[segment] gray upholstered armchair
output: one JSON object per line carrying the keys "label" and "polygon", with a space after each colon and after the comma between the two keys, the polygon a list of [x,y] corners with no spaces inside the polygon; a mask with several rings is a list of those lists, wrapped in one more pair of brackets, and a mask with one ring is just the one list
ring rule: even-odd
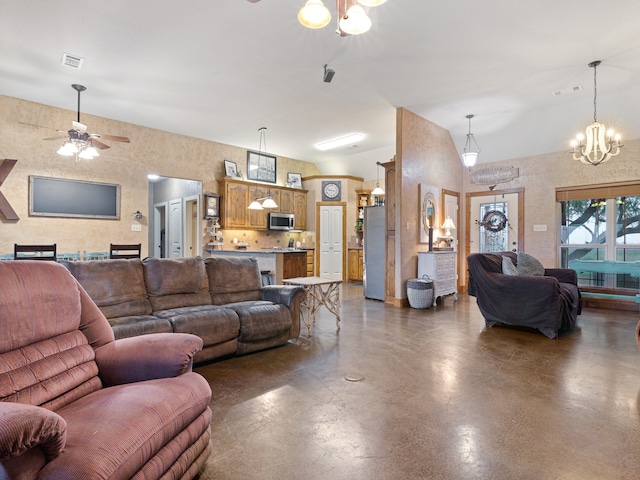
{"label": "gray upholstered armchair", "polygon": [[112,330],[104,316],[71,274],[63,266],[53,262],[0,261],[0,428],[0,479],[65,479],[194,478],[210,454],[210,386],[201,376],[191,371],[193,355],[202,347],[202,340],[197,336],[185,334],[152,334],[115,341]]}

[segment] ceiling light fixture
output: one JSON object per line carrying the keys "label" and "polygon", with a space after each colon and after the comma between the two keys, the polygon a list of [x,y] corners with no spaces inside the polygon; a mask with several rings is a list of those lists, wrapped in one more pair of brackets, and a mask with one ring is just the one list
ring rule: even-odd
{"label": "ceiling light fixture", "polygon": [[[251,210],[255,210],[272,209],[278,208],[278,206],[272,197],[269,190],[268,195],[263,197],[257,198],[252,201],[247,208]],[[259,130],[259,142],[258,155],[260,159],[266,152],[266,127],[260,127]]]}
{"label": "ceiling light fixture", "polygon": [[353,5],[347,9],[347,0],[345,0],[345,14],[339,19],[339,27],[341,31],[351,35],[358,35],[366,32],[370,30],[372,24],[371,20],[367,15],[363,8],[358,4]]}
{"label": "ceiling light fixture", "polygon": [[[371,28],[372,22],[362,6],[371,7],[375,7],[383,4],[387,0],[336,0],[336,10],[338,17],[338,29],[336,33],[342,36],[349,35],[358,35],[366,32]],[[298,20],[305,27],[313,29],[318,29],[328,25],[331,19],[331,13],[321,0],[307,0],[305,4],[298,12]]]}
{"label": "ceiling light fixture", "polygon": [[298,19],[301,24],[307,28],[316,29],[322,28],[330,22],[331,18],[331,13],[325,6],[321,0],[308,0],[304,6],[298,11]]}
{"label": "ceiling light fixture", "polygon": [[330,140],[316,144],[315,148],[319,150],[324,151],[336,148],[343,146],[352,144],[361,140],[364,139],[365,135],[358,133],[353,133],[346,136]]}
{"label": "ceiling light fixture", "polygon": [[[471,169],[476,164],[478,155],[480,153],[480,149],[471,131],[471,119],[475,116],[472,114],[470,114],[465,117],[468,119],[469,126],[469,130],[467,135],[466,140],[465,146],[463,151],[462,158],[464,165],[467,169]],[[472,147],[475,146],[475,149]]]}
{"label": "ceiling light fixture", "polygon": [[379,168],[381,165],[380,161],[376,162],[377,166],[377,179],[376,186],[372,192],[370,193],[375,196],[380,196],[385,194],[384,190],[380,187],[379,182]]}
{"label": "ceiling light fixture", "polygon": [[574,160],[580,160],[582,163],[596,166],[607,161],[612,157],[618,155],[622,146],[620,142],[621,135],[616,133],[611,129],[607,130],[605,124],[597,122],[597,88],[596,73],[597,67],[602,63],[599,59],[588,64],[588,66],[594,69],[594,108],[593,123],[586,128],[586,140],[584,144],[585,136],[581,133],[576,136],[576,139],[571,141],[572,151]]}

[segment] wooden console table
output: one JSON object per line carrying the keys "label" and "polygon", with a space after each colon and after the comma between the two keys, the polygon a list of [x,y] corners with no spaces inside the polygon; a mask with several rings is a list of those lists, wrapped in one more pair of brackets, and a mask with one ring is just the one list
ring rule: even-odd
{"label": "wooden console table", "polygon": [[319,308],[323,305],[332,313],[336,316],[336,323],[337,331],[340,331],[340,291],[339,287],[343,280],[334,280],[313,276],[315,277],[300,277],[283,279],[283,283],[286,285],[302,286],[307,292],[306,298],[302,306],[304,307],[301,311],[301,317],[308,330],[308,336],[312,336],[312,328],[316,318],[316,314]]}

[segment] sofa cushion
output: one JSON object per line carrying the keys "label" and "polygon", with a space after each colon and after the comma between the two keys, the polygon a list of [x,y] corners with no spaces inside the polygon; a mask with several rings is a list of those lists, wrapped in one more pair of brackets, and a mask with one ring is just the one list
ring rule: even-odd
{"label": "sofa cushion", "polygon": [[240,355],[269,348],[287,343],[292,323],[291,315],[289,309],[283,305],[277,304],[270,304],[263,301],[256,302],[245,302],[230,304],[226,307],[233,309],[238,315],[240,323],[240,332],[238,338],[238,348],[236,353]]}
{"label": "sofa cushion", "polygon": [[151,315],[141,315],[139,316],[132,316],[112,318],[108,319],[114,333],[115,339],[119,339],[155,333],[172,333],[173,331],[171,324],[168,320]]}
{"label": "sofa cushion", "polygon": [[147,257],[142,261],[144,274],[144,278],[151,305],[154,312],[181,307],[211,304],[211,299],[209,295],[207,273],[205,267],[204,259],[200,257],[189,257],[174,259],[163,259]]}
{"label": "sofa cushion", "polygon": [[[259,300],[262,284],[257,259],[252,257],[225,257],[215,255],[205,261],[209,285],[208,286],[212,304],[223,305],[236,302]],[[233,272],[232,276],[229,272]]]}
{"label": "sofa cushion", "polygon": [[155,315],[171,323],[173,331],[177,333],[192,333],[202,338],[204,347],[221,343],[237,337],[240,329],[238,317],[236,313],[230,309],[218,306],[210,305],[183,307],[156,312]]}
{"label": "sofa cushion", "polygon": [[506,256],[502,257],[502,273],[506,275],[514,275],[512,276],[518,275],[518,271],[516,266],[515,266],[510,258]]}
{"label": "sofa cushion", "polygon": [[107,319],[128,316],[151,314],[152,308],[147,296],[142,264],[139,259],[120,259],[116,260],[109,260],[78,262],[62,261],[65,266],[80,283],[103,313]]}

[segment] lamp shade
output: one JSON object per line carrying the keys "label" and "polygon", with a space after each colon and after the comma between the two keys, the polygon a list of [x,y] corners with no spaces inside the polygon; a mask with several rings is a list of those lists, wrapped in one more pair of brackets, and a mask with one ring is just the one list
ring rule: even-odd
{"label": "lamp shade", "polygon": [[478,156],[478,152],[466,152],[462,154],[462,158],[464,166],[469,169],[473,167],[476,164]]}
{"label": "lamp shade", "polygon": [[386,194],[385,193],[384,191],[378,184],[371,193],[371,194],[377,196]]}
{"label": "lamp shade", "polygon": [[456,229],[456,227],[451,218],[452,217],[447,217],[441,228],[447,230]]}
{"label": "lamp shade", "polygon": [[361,34],[367,32],[371,27],[372,22],[362,7],[356,4],[349,8],[345,15],[340,19],[339,24],[340,30],[348,34],[355,35]]}
{"label": "lamp shade", "polygon": [[304,6],[298,11],[298,19],[301,24],[307,28],[316,29],[322,28],[330,22],[331,18],[330,12],[323,3],[322,0],[308,0]]}
{"label": "lamp shade", "polygon": [[263,208],[261,204],[256,200],[250,203],[250,205],[246,208],[253,210],[263,210]]}
{"label": "lamp shade", "polygon": [[263,208],[269,209],[278,208],[278,206],[274,200],[270,197],[269,197],[265,199],[262,204],[262,208]]}

